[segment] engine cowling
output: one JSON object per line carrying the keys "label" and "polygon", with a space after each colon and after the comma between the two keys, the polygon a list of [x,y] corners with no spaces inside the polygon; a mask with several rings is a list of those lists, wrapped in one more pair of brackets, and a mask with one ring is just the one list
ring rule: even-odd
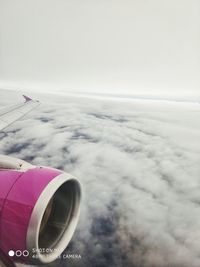
{"label": "engine cowling", "polygon": [[[44,167],[36,167],[24,161],[4,156],[0,156],[0,250],[6,255],[10,255],[16,261],[20,261],[24,263],[41,264],[49,263],[53,261],[64,251],[72,237],[78,222],[80,208],[81,194],[81,189],[80,184],[76,178],[69,174],[56,169]],[[10,251],[14,252],[14,255],[11,255]]]}

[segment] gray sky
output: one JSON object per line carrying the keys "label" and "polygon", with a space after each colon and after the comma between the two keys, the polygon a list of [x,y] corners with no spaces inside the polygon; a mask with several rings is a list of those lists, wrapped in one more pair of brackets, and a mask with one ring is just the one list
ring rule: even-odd
{"label": "gray sky", "polygon": [[80,92],[119,93],[173,95],[200,95],[200,0],[194,0],[101,0],[27,0],[0,0],[0,88],[25,88],[36,89]]}

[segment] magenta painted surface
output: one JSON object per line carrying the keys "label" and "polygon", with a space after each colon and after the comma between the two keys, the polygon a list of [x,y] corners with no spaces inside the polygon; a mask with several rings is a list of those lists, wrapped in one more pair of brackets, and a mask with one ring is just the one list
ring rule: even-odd
{"label": "magenta painted surface", "polygon": [[16,171],[8,170],[10,171],[4,170],[6,171],[2,170],[1,172],[0,170],[0,213],[1,215],[1,210],[6,197],[9,191],[15,182],[21,174],[22,173],[20,173]]}
{"label": "magenta painted surface", "polygon": [[25,102],[26,102],[33,100],[29,97],[25,95],[23,95],[23,96],[25,100]]}
{"label": "magenta painted surface", "polygon": [[40,195],[49,182],[62,172],[54,169],[46,168],[33,168],[35,169],[30,169],[24,173],[20,172],[15,172],[11,171],[5,172],[4,171],[0,172],[0,195],[1,199],[5,198],[7,194],[7,199],[3,202],[1,201],[4,205],[0,214],[0,247],[6,255],[10,249],[15,250],[26,250],[26,236],[29,222],[32,211]]}

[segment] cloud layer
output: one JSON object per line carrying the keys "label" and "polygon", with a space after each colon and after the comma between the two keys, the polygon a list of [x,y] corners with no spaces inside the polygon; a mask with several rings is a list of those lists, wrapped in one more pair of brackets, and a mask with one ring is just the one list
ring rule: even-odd
{"label": "cloud layer", "polygon": [[122,101],[98,100],[84,98],[40,96],[47,100],[38,109],[7,129],[6,133],[1,133],[0,148],[0,153],[9,155],[24,159],[36,165],[46,165],[64,170],[75,175],[79,178],[83,188],[83,199],[80,222],[74,237],[66,253],[75,253],[83,255],[81,260],[59,260],[56,266],[72,266],[119,267],[123,266],[142,267],[193,267],[200,266],[200,128],[200,108],[198,104],[143,100]]}

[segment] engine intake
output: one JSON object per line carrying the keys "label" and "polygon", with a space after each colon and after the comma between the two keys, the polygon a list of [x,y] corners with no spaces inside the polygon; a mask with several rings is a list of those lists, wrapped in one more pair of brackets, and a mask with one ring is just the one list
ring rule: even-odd
{"label": "engine intake", "polygon": [[3,166],[11,166],[11,164],[1,164],[0,173],[0,248],[6,256],[10,250],[17,251],[26,251],[27,253],[22,256],[19,252],[13,259],[24,263],[43,264],[49,263],[53,261],[64,251],[71,239],[76,228],[79,216],[81,196],[81,189],[80,184],[76,178],[68,174],[55,169],[43,167],[35,167],[23,161],[19,165],[19,159],[17,163],[18,168],[11,168],[7,169]]}

